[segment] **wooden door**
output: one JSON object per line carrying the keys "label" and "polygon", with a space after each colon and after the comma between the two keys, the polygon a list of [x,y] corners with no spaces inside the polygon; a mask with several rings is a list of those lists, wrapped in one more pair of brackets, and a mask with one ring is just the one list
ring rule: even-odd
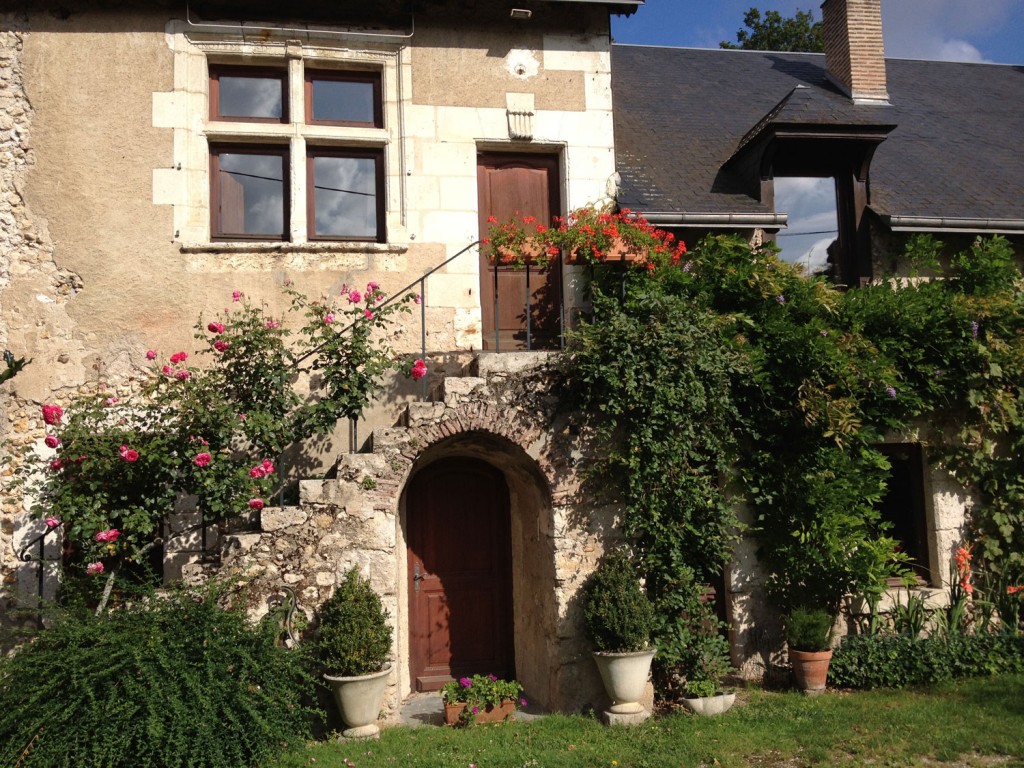
{"label": "wooden door", "polygon": [[[534,266],[523,269],[505,265],[490,265],[486,247],[482,247],[480,268],[483,348],[488,350],[557,349],[561,344],[562,306],[561,270],[559,259],[554,259],[544,270]],[[558,160],[556,156],[483,153],[478,158],[478,190],[481,239],[486,237],[488,216],[494,216],[502,224],[516,215],[535,217],[538,223],[550,226],[552,216],[560,211],[558,196]]]}
{"label": "wooden door", "polygon": [[484,462],[468,458],[450,458],[432,464],[412,479],[407,496],[409,621],[411,672],[417,691],[436,690],[451,679],[478,673],[514,677],[509,492],[502,473]]}

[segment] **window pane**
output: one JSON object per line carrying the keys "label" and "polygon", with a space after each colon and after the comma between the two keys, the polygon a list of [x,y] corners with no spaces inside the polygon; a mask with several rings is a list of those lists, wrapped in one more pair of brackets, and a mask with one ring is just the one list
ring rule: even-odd
{"label": "window pane", "polygon": [[220,234],[253,236],[264,235],[282,239],[285,235],[284,196],[284,157],[280,155],[220,152],[218,165],[219,207]]}
{"label": "window pane", "polygon": [[836,191],[834,178],[790,177],[775,177],[775,211],[789,213],[788,227],[779,231],[777,236],[782,258],[789,262],[802,264],[809,275],[821,274],[829,270],[829,247],[838,235]]}
{"label": "window pane", "polygon": [[266,77],[222,75],[219,78],[219,117],[228,117],[281,119],[283,115],[283,106],[282,79],[278,77]]}
{"label": "window pane", "polygon": [[323,79],[312,79],[312,121],[362,123],[376,126],[375,94],[377,85],[371,81]]}
{"label": "window pane", "polygon": [[314,157],[313,164],[315,211],[315,235],[323,237],[343,237],[365,239],[376,239],[378,235],[377,206],[377,163],[374,157],[326,157]]}

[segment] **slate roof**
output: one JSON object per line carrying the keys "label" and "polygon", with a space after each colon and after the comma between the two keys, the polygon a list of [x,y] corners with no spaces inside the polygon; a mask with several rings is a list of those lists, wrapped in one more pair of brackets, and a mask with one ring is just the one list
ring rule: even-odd
{"label": "slate roof", "polygon": [[855,105],[825,78],[825,55],[729,50],[709,50],[613,45],[612,60],[616,162],[621,178],[620,205],[649,213],[769,214],[771,210],[742,191],[719,171],[748,134],[766,119],[815,124],[887,124],[896,126],[876,150],[870,172],[871,208],[883,216],[1024,220],[1024,66],[886,60],[890,107]]}

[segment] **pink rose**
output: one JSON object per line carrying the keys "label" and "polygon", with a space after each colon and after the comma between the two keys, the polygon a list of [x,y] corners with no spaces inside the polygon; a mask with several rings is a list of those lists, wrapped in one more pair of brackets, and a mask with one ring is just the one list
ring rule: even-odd
{"label": "pink rose", "polygon": [[367,283],[366,289],[367,293],[371,293],[375,292],[379,288],[379,284],[375,281],[371,281]]}
{"label": "pink rose", "polygon": [[280,323],[272,319],[265,320],[265,326],[266,330],[274,330],[280,328]]}
{"label": "pink rose", "polygon": [[186,369],[179,369],[174,374],[175,378],[181,381],[184,381],[189,379],[192,373]]}
{"label": "pink rose", "polygon": [[88,565],[86,569],[87,573],[91,576],[95,576],[103,574],[105,570],[102,562],[96,562]]}
{"label": "pink rose", "polygon": [[45,518],[44,522],[48,529],[52,529],[56,528],[60,526],[61,522],[57,517],[51,515]]}
{"label": "pink rose", "polygon": [[411,377],[415,380],[421,380],[427,373],[427,367],[422,359],[417,359],[412,366],[410,372]]}
{"label": "pink rose", "polygon": [[371,310],[367,309],[365,310],[364,311],[364,317],[368,319],[372,319],[374,315],[374,314]]}
{"label": "pink rose", "polygon": [[59,446],[61,442],[59,438],[51,434],[47,434],[44,440],[47,447],[51,448],[55,448]]}
{"label": "pink rose", "polygon": [[415,294],[413,298],[413,302],[418,305],[422,304],[422,298],[420,294]]}
{"label": "pink rose", "polygon": [[206,467],[211,463],[212,457],[209,452],[202,452],[197,454],[193,460],[194,465],[198,467]]}
{"label": "pink rose", "polygon": [[103,402],[107,407],[112,406],[119,402],[119,398],[115,397],[109,397]]}
{"label": "pink rose", "polygon": [[272,462],[268,459],[264,459],[261,464],[265,474],[270,474],[274,472],[275,468]]}
{"label": "pink rose", "polygon": [[119,530],[113,528],[108,530],[99,532],[94,537],[97,542],[107,543],[111,543],[117,540],[121,534]]}
{"label": "pink rose", "polygon": [[154,360],[157,356],[157,351],[152,349],[146,351],[146,358],[149,360]]}
{"label": "pink rose", "polygon": [[229,348],[230,344],[228,342],[221,340],[217,340],[213,345],[215,349],[219,352],[224,352]]}
{"label": "pink rose", "polygon": [[243,295],[242,291],[236,290],[232,292],[232,301],[236,302],[240,301]]}
{"label": "pink rose", "polygon": [[255,511],[260,511],[265,505],[263,500],[259,498],[254,498],[249,500],[248,504],[249,508]]}
{"label": "pink rose", "polygon": [[353,304],[358,303],[362,300],[362,294],[357,290],[353,289],[348,292],[348,301]]}
{"label": "pink rose", "polygon": [[164,365],[162,369],[163,374],[168,376],[173,375],[174,371],[173,367],[168,365]]}
{"label": "pink rose", "polygon": [[329,324],[333,323],[335,319],[335,315],[332,313],[328,313],[324,318],[324,322],[325,324]]}
{"label": "pink rose", "polygon": [[181,362],[182,362],[188,358],[188,354],[184,351],[180,351],[170,356],[170,362],[172,365],[176,365]]}
{"label": "pink rose", "polygon": [[133,449],[128,449],[123,456],[124,459],[129,462],[136,462],[139,457],[139,453]]}
{"label": "pink rose", "polygon": [[42,414],[45,423],[49,425],[55,425],[60,423],[64,413],[62,407],[55,405],[42,405]]}
{"label": "pink rose", "polygon": [[219,334],[223,333],[225,329],[225,325],[221,323],[215,322],[210,322],[206,328],[211,332]]}
{"label": "pink rose", "polygon": [[124,444],[122,444],[119,448],[118,452],[121,457],[124,458],[128,450],[128,446]]}
{"label": "pink rose", "polygon": [[49,466],[52,471],[58,471],[62,469],[64,465],[61,459],[56,459],[50,462]]}

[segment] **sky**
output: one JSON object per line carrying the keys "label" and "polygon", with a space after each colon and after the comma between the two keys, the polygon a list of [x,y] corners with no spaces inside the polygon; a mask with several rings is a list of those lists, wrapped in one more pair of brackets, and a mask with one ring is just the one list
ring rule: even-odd
{"label": "sky", "polygon": [[[1024,64],[1024,0],[882,0],[883,32],[886,56],[892,58]],[[736,31],[743,27],[743,15],[750,7],[777,11],[785,17],[792,17],[799,10],[813,10],[815,18],[820,20],[820,0],[649,0],[631,17],[612,17],[613,40],[619,43],[717,49],[721,41],[736,42]],[[788,227],[778,233],[783,259],[802,262],[811,274],[825,266],[826,248],[835,236],[835,197],[831,179],[777,179],[775,192],[776,210],[788,213]]]}
{"label": "sky", "polygon": [[[882,0],[884,42],[887,56],[895,58],[1024,64],[1024,0]],[[612,29],[615,42],[637,44],[705,48],[717,48],[720,41],[736,42],[736,31],[743,27],[743,15],[749,7],[777,11],[784,16],[793,16],[797,10],[813,10],[815,18],[820,18],[820,0],[649,0],[632,17],[613,17]]]}

